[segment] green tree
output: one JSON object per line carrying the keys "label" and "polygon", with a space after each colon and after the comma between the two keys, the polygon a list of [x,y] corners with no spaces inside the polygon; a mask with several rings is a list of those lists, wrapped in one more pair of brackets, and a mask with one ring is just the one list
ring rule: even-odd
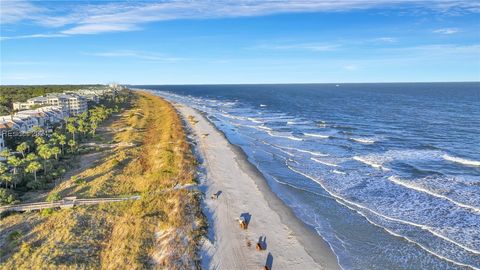
{"label": "green tree", "polygon": [[12,187],[13,186],[12,184],[14,181],[14,176],[10,173],[5,173],[1,175],[0,174],[0,179],[5,183],[5,187],[8,188],[8,186]]}
{"label": "green tree", "polygon": [[54,133],[54,135],[57,139],[57,141],[61,148],[63,154],[64,150],[64,147],[67,143],[67,139],[65,135],[63,134],[58,133]]}
{"label": "green tree", "polygon": [[0,176],[2,181],[4,181],[6,189],[7,187],[7,185],[9,181],[8,180],[4,178],[7,174],[8,170],[8,165],[7,167],[4,163],[0,162]]}
{"label": "green tree", "polygon": [[88,114],[89,113],[85,112],[79,115],[78,114],[78,118],[77,122],[78,126],[77,128],[79,132],[80,132],[85,136],[88,131],[88,121],[87,123]]}
{"label": "green tree", "polygon": [[61,155],[61,151],[62,152],[60,148],[55,146],[56,147],[52,147],[51,149],[51,153],[55,156],[55,158],[57,161],[60,153]]}
{"label": "green tree", "polygon": [[0,152],[0,157],[2,157],[6,159],[8,159],[8,158],[10,155],[10,150],[7,148],[6,148]]}
{"label": "green tree", "polygon": [[36,137],[34,141],[37,146],[39,146],[45,144],[46,142],[44,138],[40,136],[39,136],[37,137]]}
{"label": "green tree", "polygon": [[72,154],[73,153],[75,152],[75,148],[77,145],[76,141],[72,139],[68,141],[68,145],[70,146]]}
{"label": "green tree", "polygon": [[12,191],[6,189],[0,188],[0,203],[1,205],[8,204],[12,204],[16,202],[17,200],[16,196],[15,195]]}
{"label": "green tree", "polygon": [[22,160],[19,158],[13,155],[10,155],[7,159],[7,163],[13,167],[13,173],[15,176],[18,172],[18,168],[22,165]]}
{"label": "green tree", "polygon": [[95,135],[98,125],[97,122],[91,122],[90,125],[91,128],[90,133],[93,135],[91,136]]}
{"label": "green tree", "polygon": [[[72,138],[75,142],[75,139],[76,141],[75,134],[77,130],[77,129],[74,123],[73,122],[69,122],[66,127],[68,132],[72,134]],[[69,119],[71,119],[70,117]]]}
{"label": "green tree", "polygon": [[16,150],[21,153],[23,158],[25,158],[25,153],[29,147],[28,143],[27,142],[23,142],[17,146]]}
{"label": "green tree", "polygon": [[31,161],[25,169],[25,171],[29,173],[33,173],[35,181],[37,181],[37,174],[38,170],[40,170],[42,166],[41,165],[38,161]]}
{"label": "green tree", "polygon": [[84,137],[85,137],[85,136],[88,131],[88,129],[87,122],[81,119],[79,119],[77,123],[78,125],[78,131],[82,133]]}
{"label": "green tree", "polygon": [[44,161],[43,160],[44,175],[46,175],[47,171],[47,163],[48,159],[50,159],[53,154],[49,145],[45,144],[38,146],[38,154]]}
{"label": "green tree", "polygon": [[31,161],[35,161],[39,159],[38,158],[37,155],[33,153],[29,153],[26,157],[25,160],[31,162]]}

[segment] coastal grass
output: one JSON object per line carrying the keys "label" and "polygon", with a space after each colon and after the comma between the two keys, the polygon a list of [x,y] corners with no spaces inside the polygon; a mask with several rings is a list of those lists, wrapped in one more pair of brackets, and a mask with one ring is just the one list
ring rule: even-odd
{"label": "coastal grass", "polygon": [[137,194],[141,199],[119,202],[77,207],[70,209],[13,214],[0,219],[0,245],[2,252],[0,256],[0,268],[5,269],[199,269],[197,254],[199,242],[206,229],[206,223],[200,209],[200,192],[176,187],[194,183],[195,179],[195,160],[186,138],[181,120],[172,105],[158,97],[145,92],[137,92],[130,108],[126,109],[98,133],[103,137],[102,141],[110,141],[115,148],[103,151],[98,160],[92,162],[89,167],[74,175],[51,191],[52,197],[76,196],[80,198],[113,197],[128,197]]}

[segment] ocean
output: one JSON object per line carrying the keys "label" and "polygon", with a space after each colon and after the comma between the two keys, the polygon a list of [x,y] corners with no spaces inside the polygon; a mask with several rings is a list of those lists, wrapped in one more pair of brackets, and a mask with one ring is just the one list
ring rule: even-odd
{"label": "ocean", "polygon": [[381,83],[373,84],[212,85],[181,85],[134,86],[138,88],[149,89],[170,100],[184,103],[201,111],[224,133],[230,142],[241,147],[250,160],[264,175],[270,187],[294,212],[297,217],[310,226],[331,246],[343,269],[480,269],[480,83]]}

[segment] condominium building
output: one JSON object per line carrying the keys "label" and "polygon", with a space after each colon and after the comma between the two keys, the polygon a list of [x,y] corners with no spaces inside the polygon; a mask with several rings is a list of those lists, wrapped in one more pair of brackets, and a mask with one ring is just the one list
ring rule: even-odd
{"label": "condominium building", "polygon": [[36,97],[28,99],[27,102],[17,102],[13,103],[14,110],[25,110],[45,106],[57,106],[61,107],[64,112],[69,115],[77,115],[87,111],[88,107],[87,103],[87,99],[78,94],[70,93],[68,94],[64,93],[62,94],[48,94],[45,96]]}
{"label": "condominium building", "polygon": [[[4,150],[3,149],[7,146],[5,146],[5,138],[4,140],[7,130],[10,129],[5,126],[6,127],[2,127],[2,124],[0,124],[0,152]],[[2,160],[1,156],[0,159],[1,160]]]}

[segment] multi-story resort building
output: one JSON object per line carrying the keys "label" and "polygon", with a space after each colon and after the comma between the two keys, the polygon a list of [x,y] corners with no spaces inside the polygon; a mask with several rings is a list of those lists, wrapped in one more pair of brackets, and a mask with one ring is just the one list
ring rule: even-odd
{"label": "multi-story resort building", "polygon": [[99,103],[100,97],[114,93],[117,90],[106,87],[104,88],[84,89],[76,91],[72,91],[58,94],[54,93],[28,99],[26,102],[13,102],[13,108],[17,113],[10,115],[0,116],[0,152],[6,147],[5,143],[5,139],[12,130],[24,133],[32,132],[36,126],[46,128],[53,124],[62,122],[68,117],[80,114],[88,110],[88,102]]}
{"label": "multi-story resort building", "polygon": [[45,96],[36,97],[28,99],[27,102],[17,102],[13,103],[13,109],[18,111],[29,109],[36,108],[44,106],[60,106],[64,112],[70,115],[76,115],[80,114],[84,112],[88,109],[87,102],[86,98],[77,94],[70,93],[68,94],[64,93],[62,94],[48,94]]}

